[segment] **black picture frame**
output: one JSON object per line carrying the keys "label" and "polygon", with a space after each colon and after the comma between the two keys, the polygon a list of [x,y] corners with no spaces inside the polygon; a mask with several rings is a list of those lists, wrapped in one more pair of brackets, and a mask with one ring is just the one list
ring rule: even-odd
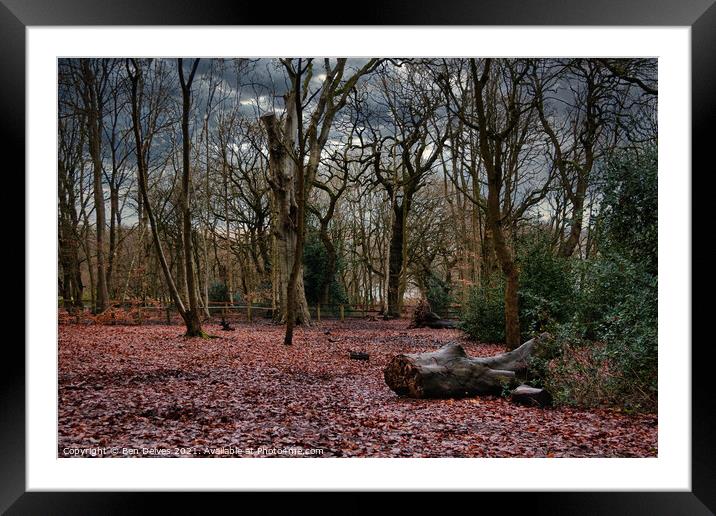
{"label": "black picture frame", "polygon": [[[273,25],[296,24],[327,25],[542,25],[691,26],[692,113],[692,184],[698,172],[705,173],[713,169],[708,146],[713,146],[716,114],[716,0],[449,0],[429,4],[423,1],[389,0],[374,3],[364,2],[350,14],[339,15],[335,5],[320,0],[304,4],[307,8],[283,6],[270,9],[262,2],[243,3],[182,0],[126,0],[122,1],[76,0],[0,0],[0,93],[3,169],[19,183],[2,193],[25,192],[23,177],[25,138],[25,26],[50,25],[253,25],[269,19]],[[710,340],[691,340],[692,363],[692,492],[472,493],[466,495],[500,503],[506,510],[531,514],[712,514],[716,509],[716,459],[713,387],[709,384],[713,362]],[[0,379],[0,463],[0,509],[10,514],[91,514],[145,512],[149,503],[159,503],[165,512],[184,512],[191,507],[189,493],[135,493],[25,492],[25,353],[19,338],[5,338]],[[213,493],[214,503],[232,503],[231,498],[241,497],[241,504],[247,507],[267,495],[240,493]],[[292,507],[318,511],[312,493],[292,493],[288,502]],[[341,502],[341,513],[363,512],[372,508],[363,497]],[[693,302],[692,320],[707,320],[706,305]],[[403,510],[424,506],[424,495],[414,494]],[[699,234],[702,219],[692,211],[692,234]],[[281,512],[273,494],[271,504],[266,513]],[[25,238],[21,232],[15,240],[18,248]],[[14,292],[22,292],[20,285],[13,285]],[[693,286],[698,290],[708,288],[701,284]],[[459,500],[472,505],[475,500]],[[692,259],[693,266],[703,263]],[[8,158],[17,159],[13,166]]]}

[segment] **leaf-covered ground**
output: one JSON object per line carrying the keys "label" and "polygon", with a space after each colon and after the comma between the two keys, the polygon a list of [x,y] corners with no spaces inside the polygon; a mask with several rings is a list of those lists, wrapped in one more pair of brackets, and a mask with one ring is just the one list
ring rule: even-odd
{"label": "leaf-covered ground", "polygon": [[[460,340],[470,355],[489,355],[504,351],[499,346],[470,343],[456,330],[406,329],[408,321],[328,321],[308,329],[298,328],[291,348],[282,345],[283,327],[266,324],[240,325],[231,333],[212,325],[205,328],[218,339],[184,339],[181,326],[141,326],[59,325],[59,431],[58,456],[120,456],[143,457],[163,456],[226,457],[310,456],[333,457],[633,457],[657,456],[657,415],[628,415],[612,410],[543,409],[518,406],[496,396],[454,400],[416,400],[400,398],[385,385],[381,371],[393,354],[434,350],[448,340]],[[370,361],[350,360],[349,351],[368,351]]]}

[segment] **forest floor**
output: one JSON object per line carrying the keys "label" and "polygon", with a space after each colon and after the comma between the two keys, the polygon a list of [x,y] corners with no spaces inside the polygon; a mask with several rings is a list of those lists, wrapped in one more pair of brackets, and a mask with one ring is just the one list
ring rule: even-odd
{"label": "forest floor", "polygon": [[[112,326],[61,324],[59,328],[59,425],[58,456],[176,456],[444,457],[654,457],[657,453],[657,418],[655,414],[626,414],[612,409],[534,408],[519,406],[496,396],[449,400],[416,400],[397,397],[384,383],[382,369],[395,354],[433,350],[450,340],[460,340],[469,355],[490,355],[504,351],[500,346],[470,342],[457,330],[406,329],[409,321],[325,321],[311,328],[297,328],[291,348],[282,344],[284,327],[266,323],[238,324],[235,331],[223,332],[217,324],[204,326],[216,339],[184,339],[181,326]],[[350,350],[370,353],[369,361],[349,360]]]}

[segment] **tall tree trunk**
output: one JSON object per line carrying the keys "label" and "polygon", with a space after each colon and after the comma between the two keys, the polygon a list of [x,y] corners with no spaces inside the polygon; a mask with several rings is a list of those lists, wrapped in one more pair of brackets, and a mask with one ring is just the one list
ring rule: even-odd
{"label": "tall tree trunk", "polygon": [[189,299],[188,292],[188,288],[186,278],[186,269],[183,260],[184,246],[183,242],[184,240],[182,227],[179,227],[177,237],[172,264],[176,271],[176,279],[179,293],[182,300],[186,303]]}
{"label": "tall tree trunk", "polygon": [[209,113],[207,113],[205,120],[205,134],[206,138],[205,143],[206,172],[205,183],[205,205],[206,221],[203,233],[204,261],[205,261],[204,276],[204,289],[203,293],[204,297],[204,314],[207,318],[211,316],[209,309],[209,249],[207,237],[207,233],[209,229],[210,203],[210,176],[209,153],[209,132],[208,127]]}
{"label": "tall tree trunk", "polygon": [[489,223],[486,223],[484,230],[481,234],[480,253],[482,257],[480,274],[481,278],[481,284],[486,285],[493,285],[494,273],[498,271],[499,261],[496,257],[493,234],[494,230]]}
{"label": "tall tree trunk", "polygon": [[88,218],[85,213],[84,220],[84,224],[85,226],[83,238],[83,248],[85,256],[85,260],[87,265],[87,270],[89,278],[90,304],[93,309],[96,305],[96,294],[97,292],[95,278],[95,268],[93,264],[91,250],[91,238],[88,229],[89,225]]}
{"label": "tall tree trunk", "polygon": [[385,317],[390,318],[400,317],[400,281],[403,258],[404,236],[404,228],[403,205],[397,203],[393,205],[393,220],[389,251],[388,280],[388,302]]}
{"label": "tall tree trunk", "polygon": [[519,275],[512,251],[507,244],[504,233],[499,205],[499,188],[496,183],[500,173],[490,175],[488,182],[488,223],[491,229],[492,241],[497,259],[506,281],[504,294],[505,334],[505,343],[509,349],[514,349],[520,345],[520,328],[518,298],[518,281]]}
{"label": "tall tree trunk", "polygon": [[[297,289],[300,281],[301,292],[304,293],[303,278],[302,251],[304,246],[305,230],[304,226],[305,222],[305,194],[303,164],[299,163],[297,169],[297,205],[292,218],[296,221],[296,231],[295,242],[293,248],[294,252],[287,289],[286,332],[284,342],[285,345],[292,345],[293,330],[295,325],[297,312]],[[305,320],[309,320],[308,308],[306,303],[306,316]]]}
{"label": "tall tree trunk", "polygon": [[119,214],[119,196],[117,187],[110,183],[110,217],[109,240],[109,247],[108,262],[106,274],[106,281],[108,292],[112,293],[113,299],[115,295],[114,289],[112,287],[112,280],[116,255],[117,251],[118,237],[117,233],[119,228],[118,222]]}
{"label": "tall tree trunk", "polygon": [[63,232],[61,226],[58,232],[59,260],[62,275],[59,287],[59,291],[63,299],[63,308],[67,308],[68,306],[72,306],[72,295],[70,267],[66,249],[67,245],[62,235]]}
{"label": "tall tree trunk", "polygon": [[400,284],[399,282],[398,311],[399,315],[402,314],[405,291],[407,290],[408,276],[408,212],[410,201],[408,200],[403,202],[402,219],[403,217],[403,233],[401,255]]}
{"label": "tall tree trunk", "polygon": [[[135,141],[135,151],[137,163],[139,189],[141,194],[144,208],[144,214],[149,221],[152,235],[157,254],[170,296],[183,320],[187,329],[187,336],[191,336],[192,332],[196,333],[196,329],[192,324],[191,311],[186,309],[174,281],[160,241],[157,222],[149,201],[147,182],[147,167],[144,152],[144,143],[141,132],[140,111],[137,89],[141,79],[141,70],[135,61],[131,60],[133,66],[130,66],[130,60],[127,60],[127,69],[131,85],[131,103],[133,130]],[[199,323],[199,332],[201,328]]]}
{"label": "tall tree trunk", "polygon": [[71,307],[78,308],[82,308],[82,294],[83,288],[79,263],[79,257],[77,251],[77,243],[65,223],[60,231],[60,259],[62,267],[63,277],[63,296],[65,308]]}
{"label": "tall tree trunk", "polygon": [[506,284],[504,301],[505,305],[505,343],[509,349],[516,349],[520,344],[520,328],[518,298],[518,271],[512,252],[507,243],[503,229],[503,216],[500,205],[500,196],[503,179],[503,144],[504,136],[500,137],[488,135],[485,101],[483,97],[483,91],[489,76],[491,65],[491,60],[487,59],[482,77],[478,80],[475,59],[471,59],[471,69],[474,80],[476,105],[480,129],[479,134],[479,143],[480,149],[487,174],[488,192],[487,205],[487,224],[489,228],[496,256],[506,280]]}
{"label": "tall tree trunk", "polygon": [[75,199],[71,189],[67,187],[67,173],[62,161],[58,159],[58,172],[60,180],[58,184],[59,204],[59,222],[58,235],[60,239],[60,258],[64,275],[63,286],[63,295],[65,308],[70,306],[81,309],[83,288],[78,250],[80,246],[77,229],[78,220],[75,208]]}
{"label": "tall tree trunk", "polygon": [[[296,249],[298,238],[297,230],[286,225],[285,221],[293,219],[289,213],[285,213],[278,219],[284,223],[278,222],[274,231],[276,238],[276,275],[278,282],[278,307],[277,320],[284,324],[288,321],[289,303],[290,303],[289,294],[293,290],[296,307],[294,321],[298,324],[310,324],[310,315],[304,289],[302,256],[296,260]],[[296,261],[299,262],[294,289],[289,288],[293,266]]]}
{"label": "tall tree trunk", "polygon": [[584,205],[588,181],[585,174],[580,171],[576,190],[572,198],[572,207],[570,221],[570,228],[568,236],[566,240],[562,242],[559,251],[559,255],[566,258],[571,257],[579,244],[582,232],[584,213]]}
{"label": "tall tree trunk", "polygon": [[229,203],[228,173],[226,163],[227,162],[225,154],[222,154],[222,172],[224,201],[225,227],[226,252],[225,256],[226,264],[225,268],[226,272],[226,284],[230,302],[233,306],[234,294],[233,279],[232,258],[230,224]]}
{"label": "tall tree trunk", "polygon": [[105,240],[105,203],[102,185],[102,177],[103,173],[102,166],[101,143],[102,127],[101,98],[99,98],[99,89],[96,76],[88,59],[82,59],[81,64],[85,89],[83,94],[86,111],[86,120],[89,149],[93,167],[93,187],[96,223],[96,261],[97,269],[96,288],[97,286],[94,311],[100,313],[107,309],[108,295],[106,277]]}
{"label": "tall tree trunk", "polygon": [[259,253],[261,260],[261,268],[257,271],[261,275],[271,271],[271,263],[272,263],[269,245],[271,241],[271,236],[264,225],[262,220],[258,230],[257,238]]}
{"label": "tall tree trunk", "polygon": [[[297,191],[296,165],[290,154],[294,146],[294,136],[297,130],[297,122],[295,112],[295,91],[286,98],[287,113],[283,131],[279,126],[278,119],[274,113],[265,114],[261,119],[267,131],[269,146],[269,182],[273,198],[272,207],[274,212],[272,232],[275,239],[275,261],[272,265],[278,285],[278,302],[274,316],[276,320],[288,323],[291,300],[295,300],[295,316],[292,321],[299,324],[310,324],[310,316],[304,290],[302,256],[296,256],[297,243],[299,243]],[[295,288],[289,288],[294,267],[296,263]]]}
{"label": "tall tree trunk", "polygon": [[[286,320],[286,331],[283,345],[292,345],[293,330],[296,322],[297,308],[297,287],[301,278],[301,292],[304,293],[303,282],[302,254],[304,245],[306,190],[302,134],[302,107],[300,75],[301,71],[301,59],[298,59],[298,71],[295,76],[293,92],[288,95],[286,107],[288,113],[287,126],[296,127],[298,140],[297,153],[293,159],[294,163],[294,201],[289,204],[290,226],[294,233],[293,255],[287,287]],[[288,148],[293,149],[293,136],[296,132],[292,130],[288,138],[291,144]],[[296,114],[294,118],[290,115]]]}
{"label": "tall tree trunk", "polygon": [[181,205],[183,236],[185,274],[187,283],[189,307],[185,315],[188,337],[203,336],[200,318],[200,309],[197,292],[195,273],[193,263],[193,246],[190,204],[191,187],[190,154],[191,146],[189,130],[189,118],[191,107],[191,87],[199,59],[194,60],[189,77],[185,82],[183,68],[183,61],[180,57],[177,61],[182,93],[182,119],[181,123],[182,135],[182,180]]}

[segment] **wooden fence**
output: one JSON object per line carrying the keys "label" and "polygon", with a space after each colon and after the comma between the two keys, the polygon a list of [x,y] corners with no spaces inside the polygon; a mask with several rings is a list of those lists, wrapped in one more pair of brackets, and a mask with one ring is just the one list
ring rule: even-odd
{"label": "wooden fence", "polygon": [[[60,322],[67,323],[87,324],[94,321],[106,324],[182,324],[182,320],[173,304],[125,302],[109,302],[110,307],[104,314],[92,315],[89,307],[79,310],[72,307],[64,308],[64,303],[59,300]],[[258,320],[270,321],[273,316],[273,307],[262,304],[243,304],[214,302],[208,306],[209,320],[218,322],[223,319],[228,322],[254,322]],[[382,317],[382,309],[380,305],[317,304],[308,307],[312,319],[318,322],[322,320],[377,319]],[[458,319],[460,314],[460,305],[451,305],[441,315],[448,319]],[[401,317],[410,318],[415,306],[407,305],[402,308]]]}

